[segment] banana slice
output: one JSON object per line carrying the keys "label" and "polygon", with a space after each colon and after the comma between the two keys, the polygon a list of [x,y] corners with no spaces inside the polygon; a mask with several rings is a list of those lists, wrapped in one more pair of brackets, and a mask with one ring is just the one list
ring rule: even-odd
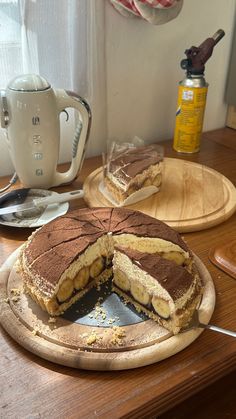
{"label": "banana slice", "polygon": [[151,180],[152,179],[147,178],[143,184],[143,186],[151,186],[153,184]]}
{"label": "banana slice", "polygon": [[51,300],[45,301],[45,305],[46,309],[49,314],[54,315],[56,311],[57,311],[59,306],[56,300],[57,299],[55,299]]}
{"label": "banana slice", "polygon": [[182,253],[175,251],[170,251],[172,252],[163,253],[162,257],[165,259],[173,261],[178,265],[183,265],[185,261],[185,257]]}
{"label": "banana slice", "polygon": [[100,257],[95,260],[90,267],[90,275],[92,278],[96,278],[102,271],[104,267],[104,265],[103,258]]}
{"label": "banana slice", "polygon": [[74,279],[74,288],[77,290],[83,289],[87,284],[89,280],[89,269],[88,267],[84,267],[79,271]]}
{"label": "banana slice", "polygon": [[135,300],[140,303],[147,306],[150,301],[150,296],[145,289],[143,285],[136,283],[131,283],[131,293]]}
{"label": "banana slice", "polygon": [[57,298],[59,302],[63,302],[65,301],[72,295],[74,288],[73,280],[69,278],[67,278],[61,285],[59,289],[57,294]]}
{"label": "banana slice", "polygon": [[153,296],[152,301],[152,303],[153,307],[157,314],[161,316],[161,317],[166,319],[170,317],[170,311],[168,302],[156,296]]}
{"label": "banana slice", "polygon": [[157,174],[153,181],[153,184],[158,187],[160,186],[162,180],[162,176],[160,172],[158,175]]}
{"label": "banana slice", "polygon": [[128,277],[120,270],[118,269],[114,271],[114,276],[113,280],[116,285],[121,289],[125,291],[129,291],[130,289],[130,283]]}

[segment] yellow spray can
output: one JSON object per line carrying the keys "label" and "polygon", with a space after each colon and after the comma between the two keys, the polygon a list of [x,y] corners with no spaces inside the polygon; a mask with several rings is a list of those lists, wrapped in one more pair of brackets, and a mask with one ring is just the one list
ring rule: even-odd
{"label": "yellow spray can", "polygon": [[179,83],[176,117],[173,148],[178,152],[185,153],[194,153],[199,151],[206,103],[208,84],[204,77],[205,64],[212,54],[214,47],[224,35],[224,31],[220,29],[211,38],[207,38],[199,47],[192,47],[184,52],[188,58],[181,61],[181,67],[186,70],[186,78]]}

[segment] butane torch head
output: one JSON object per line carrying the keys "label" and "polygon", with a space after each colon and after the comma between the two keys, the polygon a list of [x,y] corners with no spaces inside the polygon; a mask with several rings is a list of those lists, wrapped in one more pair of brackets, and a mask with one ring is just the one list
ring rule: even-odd
{"label": "butane torch head", "polygon": [[211,37],[206,39],[202,44],[197,47],[193,46],[189,49],[185,51],[187,58],[181,61],[181,67],[186,70],[188,75],[194,75],[192,74],[199,75],[204,74],[205,64],[212,54],[213,50],[215,46],[223,37],[225,33],[221,28]]}
{"label": "butane torch head", "polygon": [[214,41],[214,45],[215,45],[224,37],[225,33],[222,29],[219,29],[212,37]]}

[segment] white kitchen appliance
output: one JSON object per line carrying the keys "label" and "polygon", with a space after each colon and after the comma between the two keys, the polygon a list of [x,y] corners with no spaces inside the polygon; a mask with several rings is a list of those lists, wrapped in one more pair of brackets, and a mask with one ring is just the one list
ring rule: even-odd
{"label": "white kitchen appliance", "polygon": [[[33,74],[27,74],[15,78],[8,84],[7,89],[0,92],[0,116],[1,126],[7,130],[7,141],[11,158],[16,172],[23,186],[31,188],[40,188],[47,189],[51,187],[71,182],[77,175],[81,168],[83,161],[91,123],[91,111],[87,102],[75,93],[61,89],[53,89],[49,83],[41,76]],[[72,160],[69,170],[63,173],[57,171],[60,143],[60,114],[66,108],[74,108],[78,111],[79,117],[72,144]]]}

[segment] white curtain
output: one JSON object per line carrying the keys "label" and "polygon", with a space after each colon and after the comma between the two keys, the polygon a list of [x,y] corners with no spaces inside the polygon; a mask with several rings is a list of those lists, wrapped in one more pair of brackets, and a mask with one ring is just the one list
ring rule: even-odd
{"label": "white curtain", "polygon": [[[4,58],[0,51],[0,62],[7,61],[6,52],[10,54],[10,44],[14,33],[14,40],[18,53],[18,62],[12,59],[10,65],[0,66],[0,80],[8,81],[19,74],[28,73],[37,73],[46,78],[51,85],[56,88],[62,88],[74,91],[86,99],[90,105],[92,112],[92,128],[87,152],[87,156],[100,154],[102,147],[105,150],[107,125],[106,118],[106,84],[104,32],[105,28],[105,1],[85,0],[8,0],[6,8],[6,1],[0,0],[0,14],[1,24],[4,19],[8,19],[7,29],[10,21],[11,33],[9,32],[9,42],[0,32],[0,46],[7,45]],[[74,121],[73,112],[71,112],[69,122],[65,122],[62,115],[62,135],[60,161],[69,161],[71,154],[71,144],[74,128]],[[13,172],[6,146],[0,140],[0,175],[7,174]],[[0,81],[0,88],[7,87]]]}
{"label": "white curtain", "polygon": [[37,34],[28,27],[28,20],[31,13],[31,8],[32,2],[29,0],[19,0],[19,10],[21,30],[21,42],[22,64],[22,69],[24,74],[29,73],[34,73],[38,74],[39,70],[38,56],[37,39]]}

